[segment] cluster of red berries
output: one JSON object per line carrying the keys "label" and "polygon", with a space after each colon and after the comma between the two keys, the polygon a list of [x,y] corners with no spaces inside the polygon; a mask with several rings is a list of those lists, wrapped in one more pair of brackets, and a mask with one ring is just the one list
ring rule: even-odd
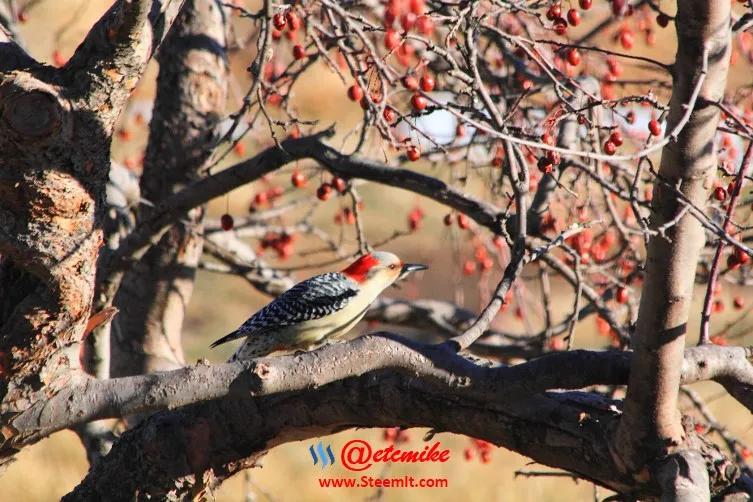
{"label": "cluster of red berries", "polygon": [[491,460],[491,450],[494,445],[491,443],[484,440],[471,438],[472,446],[465,449],[464,452],[464,457],[466,461],[472,461],[478,455],[478,456],[482,464],[488,464]]}
{"label": "cluster of red berries", "polygon": [[[431,35],[434,29],[434,23],[428,16],[424,15],[425,9],[425,0],[389,0],[385,7],[383,19],[383,23],[389,34],[390,31],[397,33],[393,28],[395,21],[400,20],[400,25],[406,33],[414,29],[419,33],[426,36]],[[387,50],[393,50],[389,46]]]}
{"label": "cluster of red berries", "polygon": [[624,140],[623,135],[618,131],[616,130],[611,133],[609,137],[605,142],[603,146],[603,151],[608,155],[614,155],[618,147],[622,146]]}
{"label": "cluster of red berries", "polygon": [[411,231],[416,231],[420,230],[421,225],[424,218],[425,217],[425,213],[422,207],[417,206],[408,214],[408,226]]}
{"label": "cluster of red berries", "polygon": [[284,260],[292,256],[293,252],[293,244],[295,240],[295,235],[284,233],[281,234],[269,233],[260,241],[260,252],[270,249],[274,250],[280,259]]}
{"label": "cluster of red berries", "polygon": [[567,239],[568,243],[579,256],[581,264],[585,265],[589,264],[592,260],[597,263],[605,262],[609,250],[616,242],[616,236],[611,232],[606,232],[595,241],[592,230],[588,228],[583,231]]}
{"label": "cluster of red berries", "polygon": [[384,429],[383,438],[385,442],[392,443],[404,443],[410,441],[410,435],[408,431],[399,427],[393,427]]}
{"label": "cluster of red berries", "polygon": [[[569,9],[564,17],[563,16],[562,6],[559,2],[549,7],[546,13],[547,20],[552,21],[553,30],[559,35],[562,36],[566,35],[568,26],[578,26],[581,22],[581,14],[579,10],[573,7]],[[579,5],[580,9],[585,11],[590,9],[592,5],[592,0],[580,0]]]}
{"label": "cluster of red berries", "polygon": [[[539,158],[537,164],[539,171],[543,174],[548,174],[552,172],[554,168],[561,163],[561,157],[560,153],[552,150],[547,150],[543,156]],[[545,145],[554,146],[554,138],[550,133],[545,133],[541,135],[540,139]]]}
{"label": "cluster of red berries", "polygon": [[[460,228],[464,230],[470,228],[470,218],[466,215],[462,213],[457,213],[457,223]],[[453,222],[453,218],[452,213],[448,213],[444,218],[444,224],[447,226],[451,226]]]}
{"label": "cluster of red berries", "polygon": [[334,177],[330,183],[322,183],[318,188],[316,194],[318,199],[322,201],[328,200],[332,193],[333,189],[340,193],[344,192],[347,186],[345,180],[338,177]]}
{"label": "cluster of red berries", "polygon": [[255,207],[263,206],[264,204],[269,203],[280,197],[284,194],[284,188],[278,185],[263,191],[257,192],[254,196],[250,209],[255,210]]}
{"label": "cluster of red berries", "polygon": [[[284,13],[278,13],[273,16],[272,21],[274,27],[278,32],[282,32],[287,27],[290,33],[295,33],[302,27],[302,20],[293,9],[289,9]],[[279,39],[279,34],[275,37]]]}
{"label": "cluster of red berries", "polygon": [[727,265],[730,270],[735,270],[742,266],[749,264],[752,258],[740,248],[735,247],[733,251],[728,255],[727,260]]}
{"label": "cluster of red berries", "polygon": [[337,225],[341,225],[344,223],[350,225],[354,225],[356,222],[356,217],[354,213],[351,208],[344,208],[336,214],[334,220]]}

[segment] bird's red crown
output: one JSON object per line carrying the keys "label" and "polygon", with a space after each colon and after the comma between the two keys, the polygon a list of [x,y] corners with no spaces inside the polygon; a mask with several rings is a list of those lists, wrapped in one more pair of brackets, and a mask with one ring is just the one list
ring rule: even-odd
{"label": "bird's red crown", "polygon": [[375,266],[379,264],[379,260],[370,254],[365,254],[355,261],[341,272],[349,277],[359,283],[363,283],[366,279],[368,272]]}

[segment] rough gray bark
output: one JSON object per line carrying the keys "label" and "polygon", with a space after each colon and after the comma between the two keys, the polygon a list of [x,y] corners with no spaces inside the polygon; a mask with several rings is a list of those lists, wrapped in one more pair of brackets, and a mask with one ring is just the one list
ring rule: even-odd
{"label": "rough gray bark", "polygon": [[[31,443],[61,429],[76,426],[91,420],[126,417],[136,414],[170,409],[227,397],[265,396],[320,387],[352,376],[387,370],[407,373],[418,379],[446,387],[447,392],[461,391],[465,397],[481,401],[488,399],[507,402],[551,389],[578,389],[593,385],[621,385],[626,382],[632,352],[597,352],[581,350],[551,354],[539,359],[510,367],[487,367],[472,363],[443,346],[429,346],[384,333],[325,348],[310,354],[258,360],[252,364],[197,365],[166,372],[104,380],[97,380],[80,373],[68,381],[68,385],[47,401],[36,403],[8,423],[19,433],[18,445]],[[753,378],[753,370],[749,362],[753,348],[705,346],[687,349],[683,366],[682,384],[712,380],[720,383],[734,380],[738,386],[749,388]],[[740,402],[753,411],[753,402],[748,398]]]}
{"label": "rough gray bark", "polygon": [[[226,55],[226,14],[221,3],[214,0],[188,0],[156,58],[160,65],[155,104],[141,184],[142,198],[156,204],[201,178],[201,173],[217,142],[217,126],[225,108],[229,68]],[[185,364],[181,339],[184,315],[193,291],[195,272],[202,250],[202,226],[204,207],[198,206],[175,216],[180,220],[126,273],[114,303],[122,311],[113,324],[111,373],[113,377],[133,375],[178,368]],[[141,205],[137,221],[149,219],[151,207]]]}
{"label": "rough gray bark", "polygon": [[[656,235],[648,244],[645,278],[636,328],[632,343],[635,352],[625,404],[625,413],[616,435],[615,450],[626,471],[637,473],[644,469],[647,461],[670,452],[681,446],[684,436],[677,404],[681,365],[698,258],[705,240],[703,227],[697,219],[687,214],[666,232],[667,239]],[[671,132],[689,111],[689,119],[677,138],[664,148],[659,173],[660,182],[655,183],[652,205],[651,227],[655,229],[677,217],[683,209],[678,190],[692,204],[703,207],[708,197],[710,180],[717,166],[714,145],[719,110],[711,104],[723,100],[726,85],[730,53],[730,3],[724,0],[695,0],[678,3],[677,26],[678,50],[673,69],[673,89],[666,129]],[[694,110],[687,110],[687,104],[699,90],[699,98]]]}
{"label": "rough gray bark", "polygon": [[[66,385],[65,373],[79,366],[78,346],[90,316],[98,251],[102,244],[102,228],[105,212],[105,185],[109,171],[111,134],[117,117],[157,46],[182,6],[182,0],[158,2],[137,0],[117,2],[96,24],[65,67],[58,69],[36,63],[15,44],[5,30],[0,30],[0,153],[0,322],[0,365],[6,378],[0,379],[0,415],[3,423]],[[14,455],[15,432],[6,426],[0,434],[0,466]]]}
{"label": "rough gray bark", "polygon": [[657,478],[662,488],[662,502],[704,502],[710,500],[709,483],[708,473],[706,469],[705,461],[701,454],[693,450],[685,450],[672,455],[663,461],[657,472]]}

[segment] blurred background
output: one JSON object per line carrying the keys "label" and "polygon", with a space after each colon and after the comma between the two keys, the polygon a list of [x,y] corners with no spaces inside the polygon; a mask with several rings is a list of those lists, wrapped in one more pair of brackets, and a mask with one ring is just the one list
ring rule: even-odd
{"label": "blurred background", "polygon": [[[377,466],[368,471],[371,476],[448,478],[449,489],[400,490],[319,488],[317,477],[350,475],[339,463],[325,471],[313,465],[308,442],[288,444],[274,449],[266,458],[262,469],[253,469],[250,480],[240,474],[223,485],[215,495],[219,501],[243,501],[250,491],[257,500],[366,500],[377,496],[384,500],[594,500],[594,486],[565,476],[527,476],[520,471],[552,471],[504,449],[493,448],[484,453],[472,439],[443,433],[435,438],[452,451],[450,461],[444,464],[391,465],[385,473]],[[360,190],[363,200],[366,235],[373,244],[388,238],[397,230],[406,233],[382,247],[400,255],[405,261],[425,263],[432,268],[400,289],[392,289],[385,294],[400,298],[431,298],[455,302],[475,312],[500,277],[506,251],[501,251],[493,271],[485,273],[463,271],[466,260],[473,257],[474,238],[461,236],[456,226],[448,227],[442,222],[448,210],[407,192],[366,184]],[[243,279],[200,270],[184,333],[184,345],[188,364],[205,357],[211,362],[222,362],[237,346],[230,343],[210,352],[209,343],[234,329],[270,299],[254,291]],[[24,450],[0,481],[0,501],[51,501],[59,499],[82,479],[88,468],[85,453],[75,434],[65,431]],[[33,57],[53,65],[62,65],[93,24],[113,2],[102,0],[43,0],[31,2],[21,19],[20,31],[23,43]],[[318,120],[321,127],[336,123],[339,132],[331,144],[339,146],[361,117],[360,107],[346,98],[346,87],[337,76],[318,63],[295,87],[294,104],[301,118]],[[114,138],[113,158],[138,173],[147,136],[157,68],[154,63],[136,90]],[[712,333],[735,321],[726,338],[729,344],[751,343],[749,310],[732,308],[736,296],[750,304],[750,291],[726,283],[719,297],[725,309],[713,317]],[[750,414],[714,384],[699,384],[695,388],[708,398],[711,411],[743,441],[752,440]],[[291,165],[279,174],[238,190],[210,204],[210,216],[216,218],[226,212],[238,217],[247,214],[255,194],[278,184],[290,192]],[[314,240],[302,238],[295,250],[321,251],[284,257],[268,252],[263,257],[281,268],[309,266],[293,274],[299,280],[324,270],[342,269],[345,263],[316,267],[335,257]],[[317,206],[311,221],[342,241],[347,251],[357,250],[354,227],[337,225],[337,217],[350,201],[335,197]],[[255,43],[234,52],[230,60],[234,71],[227,111],[236,110],[251,80],[245,69],[252,59]],[[654,30],[653,39],[638,37],[632,55],[644,54],[671,63],[676,48],[674,29]],[[541,306],[524,302],[499,314],[495,327],[517,333],[536,332],[526,318],[529,312],[536,313]],[[228,166],[271,144],[268,130],[252,131],[222,163]],[[575,348],[608,347],[612,341],[598,332],[595,315],[580,322],[575,335]],[[354,430],[327,438],[337,456],[343,444],[354,438],[369,440],[374,446],[387,444],[384,430]],[[570,287],[556,280],[552,285],[555,315],[564,316],[572,305],[573,293]],[[410,430],[400,434],[401,445],[421,450],[424,430]],[[750,65],[745,63],[734,66],[729,85],[734,87],[750,80]],[[597,1],[579,29],[583,33],[605,16],[604,6]],[[300,192],[314,194],[321,176],[303,161],[296,167],[313,178]],[[245,40],[254,29],[252,22],[234,19],[234,40]],[[455,124],[446,117],[432,121],[437,136],[454,132]],[[688,333],[697,336],[702,297],[700,288]],[[443,167],[420,161],[412,167],[445,179]],[[482,178],[470,178],[465,188],[482,196],[489,196]],[[625,64],[625,78],[642,78],[646,69]],[[409,215],[418,209],[424,215],[414,232],[409,232]],[[353,337],[380,328],[362,323],[352,332]],[[609,33],[595,39],[593,45],[613,46]],[[539,282],[526,280],[521,287],[535,293]],[[282,39],[279,50],[289,50],[293,43]],[[529,280],[537,276],[533,268],[524,274]],[[256,9],[254,2],[246,1],[245,6]],[[661,101],[669,96],[659,91]],[[610,494],[601,489],[601,498]]]}

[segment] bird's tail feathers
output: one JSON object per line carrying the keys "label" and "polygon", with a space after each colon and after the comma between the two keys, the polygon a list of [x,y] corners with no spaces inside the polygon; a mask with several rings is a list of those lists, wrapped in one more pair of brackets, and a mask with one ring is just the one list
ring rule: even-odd
{"label": "bird's tail feathers", "polygon": [[217,340],[210,345],[210,348],[214,348],[220,345],[239,338],[245,336],[243,331],[240,328],[223,337]]}

